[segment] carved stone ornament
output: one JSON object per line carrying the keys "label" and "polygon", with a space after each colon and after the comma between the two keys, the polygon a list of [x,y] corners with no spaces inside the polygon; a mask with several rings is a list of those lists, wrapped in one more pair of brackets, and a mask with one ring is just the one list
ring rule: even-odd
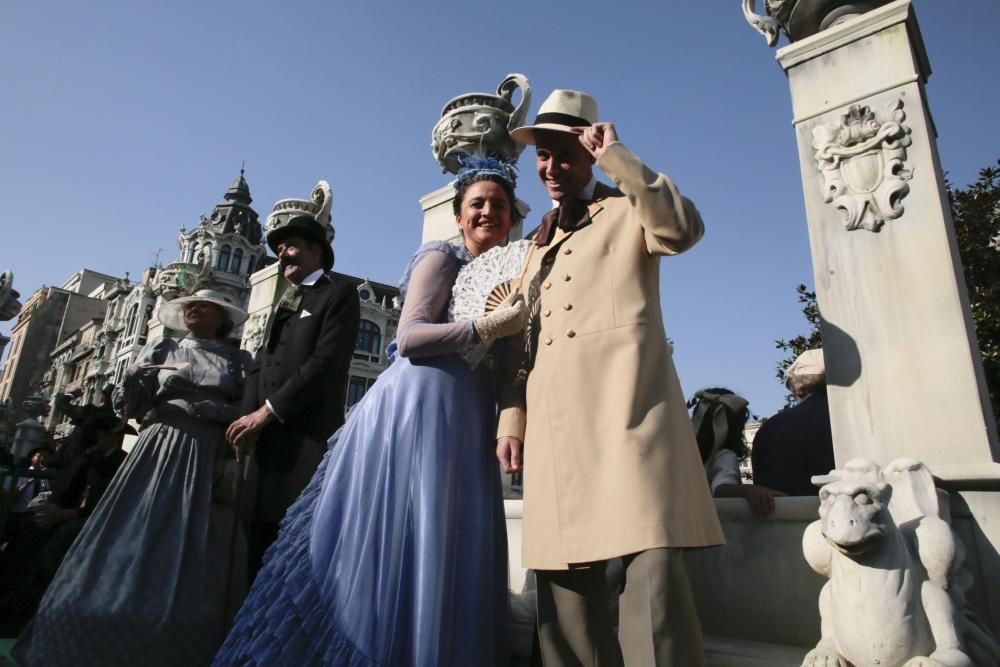
{"label": "carved stone ornament", "polygon": [[988,630],[967,605],[966,596],[973,582],[965,563],[964,544],[956,538],[948,522],[947,493],[937,491],[930,469],[915,459],[902,458],[882,468],[868,459],[855,459],[824,477],[814,477],[812,481],[820,485],[820,519],[807,527],[802,540],[805,559],[814,570],[829,579],[819,595],[822,639],[804,658],[803,667],[967,667],[997,664],[1000,649]]}
{"label": "carved stone ornament", "polygon": [[18,299],[20,295],[17,291],[13,289],[13,273],[8,270],[0,275],[0,321],[7,321],[13,318],[20,312],[22,305]]}
{"label": "carved stone ornament", "polygon": [[241,348],[251,353],[251,355],[255,355],[263,342],[268,318],[270,313],[270,309],[251,315],[243,327],[243,338]]}
{"label": "carved stone ornament", "polygon": [[906,161],[911,129],[903,123],[905,119],[902,99],[893,99],[879,111],[874,111],[868,106],[852,105],[837,124],[825,124],[814,127],[812,144],[817,167],[823,179],[823,200],[832,204],[841,212],[847,230],[864,229],[877,233],[887,220],[899,218],[904,211],[901,201],[910,192],[906,181],[912,180],[913,170]]}
{"label": "carved stone ornament", "polygon": [[[444,106],[441,118],[432,130],[432,151],[444,172],[457,173],[461,166],[457,156],[462,152],[475,153],[493,153],[505,161],[515,162],[525,146],[510,138],[510,130],[522,125],[531,103],[531,92],[530,83],[524,75],[514,73],[507,76],[498,87],[496,95],[485,93],[467,93],[454,98]],[[522,90],[522,100],[516,108],[511,100],[517,88]]]}
{"label": "carved stone ornament", "polygon": [[752,27],[763,35],[771,47],[775,46],[782,31],[793,42],[812,35],[880,6],[887,4],[892,0],[851,1],[847,0],[764,0],[765,15],[756,14],[756,0],[743,0],[743,11],[746,19]]}
{"label": "carved stone ornament", "polygon": [[201,263],[173,262],[156,273],[152,287],[154,295],[161,296],[168,301],[179,296],[190,294],[197,290],[199,286],[206,285],[213,281],[215,273],[210,264],[208,255],[201,258]]}
{"label": "carved stone ornament", "polygon": [[313,217],[323,228],[328,243],[332,244],[335,237],[335,230],[332,224],[332,191],[328,182],[321,179],[314,188],[308,200],[292,198],[284,199],[277,201],[265,222],[265,235],[269,234],[285,225],[296,217],[305,216]]}

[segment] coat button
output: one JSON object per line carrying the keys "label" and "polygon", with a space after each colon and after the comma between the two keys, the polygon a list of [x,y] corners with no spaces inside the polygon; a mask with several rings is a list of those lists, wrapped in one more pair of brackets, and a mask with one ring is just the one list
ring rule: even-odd
{"label": "coat button", "polygon": [[550,345],[553,343],[553,339],[550,337],[546,337],[544,340],[544,344],[546,345]]}
{"label": "coat button", "polygon": [[571,280],[571,276],[568,274],[563,274],[562,278],[563,278],[564,281],[569,281]]}
{"label": "coat button", "polygon": [[566,332],[566,336],[569,338],[573,338],[576,334],[576,332],[572,329],[568,329]]}
{"label": "coat button", "polygon": [[550,309],[546,309],[542,312],[545,317],[549,317],[551,315],[551,311]]}
{"label": "coat button", "polygon": [[571,303],[564,303],[562,307],[563,307],[563,309],[567,311],[572,310],[573,306]]}
{"label": "coat button", "polygon": [[551,288],[551,282],[549,281],[545,281],[543,284],[543,288],[547,290]]}
{"label": "coat button", "polygon": [[573,252],[571,248],[565,248],[563,252],[563,254],[568,255],[572,254],[572,252]]}

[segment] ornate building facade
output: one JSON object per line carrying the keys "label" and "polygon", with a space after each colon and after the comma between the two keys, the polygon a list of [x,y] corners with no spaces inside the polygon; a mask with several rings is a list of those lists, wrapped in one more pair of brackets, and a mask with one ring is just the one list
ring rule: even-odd
{"label": "ornate building facade", "polygon": [[[160,305],[182,293],[202,288],[210,288],[227,294],[243,307],[247,306],[250,291],[248,276],[265,264],[265,251],[257,212],[251,207],[252,197],[242,169],[240,173],[208,216],[201,215],[198,225],[189,231],[182,225],[177,239],[179,252],[178,259],[166,265],[149,267],[136,283],[127,278],[113,281],[102,296],[105,302],[103,315],[61,339],[59,345],[52,351],[42,387],[52,398],[74,384],[83,390],[82,401],[94,401],[104,385],[120,383],[125,371],[151,336],[165,332],[155,316]],[[59,411],[51,410],[46,424],[57,438],[67,434],[73,428]]]}

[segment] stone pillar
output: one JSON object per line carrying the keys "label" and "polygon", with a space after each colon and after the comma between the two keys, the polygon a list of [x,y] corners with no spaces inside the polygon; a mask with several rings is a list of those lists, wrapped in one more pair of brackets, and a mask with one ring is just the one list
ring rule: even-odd
{"label": "stone pillar", "polygon": [[279,264],[276,262],[254,273],[249,277],[250,289],[250,295],[247,308],[248,318],[243,327],[243,333],[241,347],[254,354],[263,342],[268,318],[290,283],[279,273]]}
{"label": "stone pillar", "polygon": [[[421,244],[434,240],[449,240],[458,239],[459,235],[452,203],[455,195],[454,187],[450,184],[424,195],[419,201],[424,215]],[[518,222],[511,229],[509,236],[511,240],[521,239],[523,235],[523,222]],[[526,217],[531,208],[519,198],[516,203],[522,218]]]}
{"label": "stone pillar", "polygon": [[[777,51],[777,59],[789,78],[818,302],[820,308],[837,467],[860,456],[884,465],[902,456],[923,460],[943,487],[952,492],[950,516],[968,552],[970,570],[979,583],[970,593],[970,601],[996,635],[1000,636],[1000,588],[984,584],[1000,579],[1000,453],[936,145],[936,132],[923,88],[931,72],[911,0],[897,0],[807,36]],[[770,18],[758,17],[762,32],[780,22],[775,3],[768,2]]]}
{"label": "stone pillar", "polygon": [[838,467],[854,457],[867,457],[883,465],[900,456],[916,457],[927,464],[938,478],[953,480],[1000,479],[996,430],[987,393],[935,141],[935,130],[923,90],[930,69],[910,0],[898,0],[780,49],[776,57],[789,78],[818,298],[828,372],[829,395]]}

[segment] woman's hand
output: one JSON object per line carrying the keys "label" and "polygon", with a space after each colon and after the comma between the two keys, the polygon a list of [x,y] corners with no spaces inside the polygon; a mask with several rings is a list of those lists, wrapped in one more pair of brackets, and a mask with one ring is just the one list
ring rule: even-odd
{"label": "woman's hand", "polygon": [[496,452],[501,468],[504,473],[514,473],[521,472],[523,468],[522,461],[523,442],[517,438],[509,436],[505,436],[498,439]]}
{"label": "woman's hand", "polygon": [[512,305],[501,305],[491,312],[475,320],[473,324],[476,333],[482,343],[490,343],[495,340],[515,334],[523,330],[527,323],[528,311],[523,299],[512,300]]}

